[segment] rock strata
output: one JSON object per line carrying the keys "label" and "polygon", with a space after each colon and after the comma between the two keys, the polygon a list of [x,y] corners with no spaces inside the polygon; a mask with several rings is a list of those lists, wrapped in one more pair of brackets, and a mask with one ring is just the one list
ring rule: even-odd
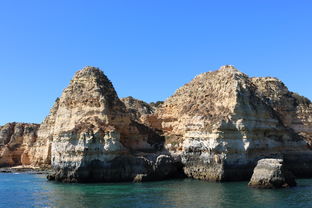
{"label": "rock strata", "polygon": [[296,93],[290,92],[286,86],[283,82],[276,78],[270,77],[264,77],[260,78],[252,78],[251,80],[257,87],[257,93],[268,105],[272,107],[279,116],[283,124],[287,127],[292,129],[306,140],[311,148],[312,144],[312,104],[310,100]]}
{"label": "rock strata", "polygon": [[262,89],[253,83],[255,81],[231,66],[225,66],[216,71],[200,74],[189,83],[177,90],[175,94],[165,101],[163,105],[157,110],[151,123],[156,128],[161,128],[166,138],[166,146],[172,154],[180,155],[184,166],[184,171],[188,177],[207,180],[218,181],[248,180],[251,176],[257,161],[263,158],[280,156],[285,158],[285,162],[297,176],[311,176],[312,166],[312,155],[306,141],[292,129],[284,125],[283,120],[277,111],[265,101],[265,97],[259,93]]}
{"label": "rock strata", "polygon": [[289,91],[281,81],[275,78],[251,78],[228,64],[216,71],[204,73],[197,76],[190,82],[183,86],[164,102],[149,104],[131,97],[119,99],[113,85],[100,69],[93,67],[87,67],[77,72],[67,88],[56,101],[49,114],[41,125],[13,123],[0,127],[0,166],[28,165],[35,167],[52,168],[55,172],[49,175],[49,179],[67,182],[107,182],[160,180],[185,175],[191,178],[215,181],[249,180],[258,161],[265,158],[283,158],[283,162],[296,177],[312,177],[312,104],[308,99]]}
{"label": "rock strata", "polygon": [[31,155],[28,154],[28,150],[33,146],[36,141],[37,137],[37,133],[39,126],[38,124],[14,123],[9,123],[0,127],[0,167],[9,167],[23,165],[31,165]]}
{"label": "rock strata", "polygon": [[163,161],[163,157],[170,157],[168,154],[161,152],[164,141],[164,138],[155,133],[149,128],[135,120],[127,110],[123,102],[121,102],[116,93],[112,84],[99,68],[87,67],[76,73],[70,84],[64,91],[62,95],[56,103],[57,108],[55,114],[51,120],[46,137],[52,141],[51,154],[51,164],[56,173],[48,178],[60,181],[71,182],[97,182],[132,181],[139,175],[143,175],[142,180],[146,180],[163,179],[173,174],[177,170],[164,171],[158,168],[168,165],[171,168],[174,162],[172,159],[170,162],[162,162],[158,166],[159,160]]}
{"label": "rock strata", "polygon": [[283,188],[292,187],[297,185],[295,179],[294,175],[289,171],[287,169],[284,164],[284,161],[281,159],[263,159],[258,162],[258,163],[255,169],[252,177],[249,184],[250,187],[259,188],[269,189],[276,188]]}
{"label": "rock strata", "polygon": [[156,109],[156,107],[145,102],[141,100],[136,99],[130,96],[131,97],[122,98],[121,100],[125,105],[127,109],[132,116],[133,119],[140,122],[144,122],[145,119],[143,118],[147,115],[150,115],[154,113]]}

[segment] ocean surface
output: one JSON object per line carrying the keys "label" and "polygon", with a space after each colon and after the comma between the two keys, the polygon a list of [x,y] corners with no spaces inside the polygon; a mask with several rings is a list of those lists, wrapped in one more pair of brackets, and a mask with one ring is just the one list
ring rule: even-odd
{"label": "ocean surface", "polygon": [[69,208],[83,208],[87,207],[94,208],[100,207],[105,208],[170,208],[174,207],[181,208],[312,208],[312,179],[297,180],[299,186],[295,188],[279,190],[259,190],[246,187],[248,182],[222,183],[213,183],[188,179],[136,184],[131,183],[113,184],[63,184],[47,181],[44,175],[18,174],[0,174],[0,208],[34,208],[38,207]]}

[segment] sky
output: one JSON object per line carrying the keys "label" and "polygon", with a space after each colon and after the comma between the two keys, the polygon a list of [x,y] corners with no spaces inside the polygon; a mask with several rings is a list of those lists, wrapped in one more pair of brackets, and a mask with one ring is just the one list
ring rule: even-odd
{"label": "sky", "polygon": [[149,102],[167,99],[180,87],[201,73],[218,69],[222,65],[231,64],[250,76],[271,76],[280,78],[291,90],[312,99],[311,83],[312,73],[312,0],[191,0],[52,0],[0,0],[0,125],[14,121],[40,123],[47,115],[56,98],[60,96],[76,71],[88,65],[101,68],[114,84],[119,97],[132,96]]}

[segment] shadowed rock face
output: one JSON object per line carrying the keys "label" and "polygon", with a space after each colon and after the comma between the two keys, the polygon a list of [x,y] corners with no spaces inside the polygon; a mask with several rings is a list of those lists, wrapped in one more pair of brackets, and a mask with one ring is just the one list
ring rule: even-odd
{"label": "shadowed rock face", "polygon": [[263,159],[258,162],[258,163],[255,169],[252,177],[249,183],[250,187],[267,189],[284,188],[293,187],[297,185],[294,175],[285,167],[284,162],[282,159]]}
{"label": "shadowed rock face", "polygon": [[40,125],[36,124],[16,123],[9,123],[0,127],[0,167],[16,166],[21,165],[31,165],[31,159],[30,161],[31,156],[28,154],[28,150],[32,147],[35,142],[37,138],[37,131]]}
{"label": "shadowed rock face", "polygon": [[258,160],[269,157],[283,157],[289,168],[298,176],[311,176],[311,172],[312,152],[308,149],[306,141],[292,129],[285,127],[281,115],[265,101],[259,92],[260,90],[249,77],[231,66],[225,66],[216,71],[205,73],[197,76],[189,83],[178,89],[174,95],[165,101],[161,108],[157,110],[154,116],[158,121],[154,127],[160,128],[165,132],[166,140],[166,146],[172,154],[181,155],[182,161],[185,166],[184,170],[187,176],[199,179],[218,181],[239,180],[245,180],[250,178]]}

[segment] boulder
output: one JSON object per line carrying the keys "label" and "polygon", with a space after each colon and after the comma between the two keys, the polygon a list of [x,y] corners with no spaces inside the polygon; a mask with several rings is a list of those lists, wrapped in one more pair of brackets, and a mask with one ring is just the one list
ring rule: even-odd
{"label": "boulder", "polygon": [[288,170],[284,164],[284,161],[281,159],[263,159],[258,162],[258,163],[255,169],[252,177],[249,183],[249,187],[268,189],[285,188],[289,187],[293,187],[297,185],[295,179],[294,175]]}

